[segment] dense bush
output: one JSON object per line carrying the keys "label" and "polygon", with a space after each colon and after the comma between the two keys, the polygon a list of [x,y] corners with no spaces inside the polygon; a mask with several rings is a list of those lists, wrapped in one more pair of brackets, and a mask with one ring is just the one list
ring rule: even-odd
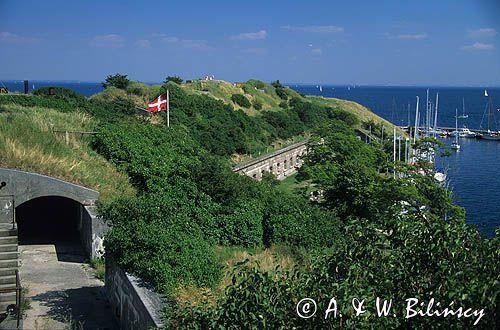
{"label": "dense bush", "polygon": [[[178,309],[174,315],[180,327],[198,329],[206,327],[218,329],[229,328],[317,329],[324,328],[363,329],[375,328],[388,329],[493,329],[498,327],[499,318],[500,260],[497,255],[500,248],[500,231],[494,239],[483,239],[476,229],[464,223],[464,214],[451,201],[449,194],[433,180],[410,169],[401,179],[386,181],[381,173],[367,174],[372,183],[367,184],[360,180],[356,171],[338,173],[354,159],[363,172],[370,168],[377,169],[379,162],[376,151],[370,153],[371,146],[360,143],[345,124],[336,123],[334,127],[326,126],[319,131],[324,140],[322,144],[315,145],[306,158],[305,171],[318,188],[328,191],[315,209],[285,200],[279,209],[266,207],[271,216],[264,222],[264,233],[270,234],[268,241],[284,239],[303,246],[314,247],[325,241],[328,247],[310,262],[297,265],[293,272],[280,270],[262,271],[252,266],[240,265],[234,270],[232,282],[215,304],[201,304],[190,309]],[[453,310],[470,308],[484,311],[477,325],[473,325],[480,315],[470,318],[446,317],[406,317],[406,300],[413,297],[424,303],[413,309],[425,311],[430,299],[435,299],[433,310],[442,310],[453,302]],[[297,302],[311,296],[317,303],[317,313],[309,319],[300,318],[296,311]],[[393,301],[390,317],[376,317],[375,312],[375,297]],[[335,298],[342,316],[324,318],[331,298]],[[365,300],[366,315],[357,316],[351,304],[354,297]],[[338,210],[344,214],[338,219],[320,208]],[[439,203],[433,202],[439,195]],[[435,307],[438,301],[442,307]],[[292,218],[293,213],[299,220]]]}
{"label": "dense bush", "polygon": [[165,83],[171,82],[175,83],[179,85],[182,84],[183,80],[183,79],[178,76],[167,76],[164,82]]}
{"label": "dense bush", "polygon": [[119,89],[126,89],[130,82],[126,75],[118,74],[118,73],[114,75],[109,75],[105,78],[105,82],[101,83],[104,88],[111,86],[115,87]]}
{"label": "dense bush", "polygon": [[288,100],[288,95],[285,90],[285,88],[281,87],[279,87],[275,89],[276,93],[280,99],[285,100],[285,101]]}
{"label": "dense bush", "polygon": [[240,106],[245,108],[249,108],[251,107],[251,103],[250,102],[244,95],[240,94],[234,94],[231,96],[231,100],[236,104]]}
{"label": "dense bush", "polygon": [[261,102],[257,101],[254,101],[253,104],[254,109],[257,110],[261,110],[263,106]]}
{"label": "dense bush", "polygon": [[61,87],[43,87],[37,89],[33,91],[33,95],[40,96],[49,97],[55,99],[60,99],[64,100],[68,102],[72,102],[72,101],[80,103],[85,102],[85,97],[69,89]]}
{"label": "dense bush", "polygon": [[106,236],[105,243],[106,253],[111,256],[125,269],[134,273],[144,280],[148,281],[161,291],[169,293],[180,284],[192,284],[198,286],[212,286],[217,283],[220,276],[220,270],[213,252],[196,223],[187,213],[180,210],[172,210],[173,206],[157,202],[159,195],[146,195],[137,200],[129,199],[116,202],[101,210],[101,214],[107,219],[113,219],[113,230]]}
{"label": "dense bush", "polygon": [[266,111],[262,113],[263,119],[270,125],[274,128],[275,135],[280,138],[286,139],[299,134],[303,132],[305,128],[303,123],[295,112],[289,111]]}
{"label": "dense bush", "polygon": [[318,248],[331,246],[338,233],[339,220],[334,212],[329,212],[308,204],[303,199],[296,196],[288,196],[270,196],[266,201],[266,211],[264,217],[264,242],[267,247],[276,244],[282,244],[308,248]]}

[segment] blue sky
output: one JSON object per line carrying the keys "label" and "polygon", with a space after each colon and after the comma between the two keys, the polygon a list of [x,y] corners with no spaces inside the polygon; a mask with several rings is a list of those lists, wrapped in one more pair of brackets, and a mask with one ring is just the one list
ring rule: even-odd
{"label": "blue sky", "polygon": [[101,81],[106,75],[118,72],[128,74],[132,80],[157,82],[174,73],[188,80],[213,73],[219,79],[238,81],[254,78],[269,81],[278,79],[282,81],[304,83],[424,85],[500,86],[500,6],[498,0],[342,1],[127,1],[22,1],[0,0],[0,79],[27,79]]}

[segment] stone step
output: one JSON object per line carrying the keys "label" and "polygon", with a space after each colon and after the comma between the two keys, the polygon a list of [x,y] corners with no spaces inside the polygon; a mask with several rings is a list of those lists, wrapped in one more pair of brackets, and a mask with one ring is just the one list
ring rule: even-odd
{"label": "stone step", "polygon": [[5,245],[0,245],[0,252],[17,252],[18,250],[18,244],[3,244]]}
{"label": "stone step", "polygon": [[4,228],[0,229],[0,237],[17,236],[17,229],[2,229]]}
{"label": "stone step", "polygon": [[6,267],[4,268],[0,268],[0,276],[9,276],[14,275],[15,277],[15,271],[18,269],[15,267]]}
{"label": "stone step", "polygon": [[9,268],[18,267],[19,265],[18,261],[17,259],[13,259],[11,260],[0,260],[0,269],[5,268]]}
{"label": "stone step", "polygon": [[18,242],[17,236],[0,236],[0,245],[11,244],[17,244]]}
{"label": "stone step", "polygon": [[14,275],[5,275],[1,276],[0,274],[0,285],[5,284],[7,284],[15,287],[16,283],[16,276]]}
{"label": "stone step", "polygon": [[0,252],[0,260],[10,260],[14,259],[17,260],[19,256],[19,253],[16,251],[10,251],[8,252]]}

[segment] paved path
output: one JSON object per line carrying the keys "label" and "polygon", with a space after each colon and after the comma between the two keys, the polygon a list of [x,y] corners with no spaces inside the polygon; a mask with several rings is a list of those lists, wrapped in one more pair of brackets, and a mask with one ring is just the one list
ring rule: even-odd
{"label": "paved path", "polygon": [[83,254],[80,247],[64,244],[55,245],[23,245],[19,247],[21,258],[20,274],[22,286],[28,288],[28,295],[31,305],[24,320],[24,329],[28,330],[35,329],[44,330],[75,329],[79,330],[88,329],[96,330],[101,329],[118,329],[104,294],[103,282],[95,278],[93,271],[84,261]]}

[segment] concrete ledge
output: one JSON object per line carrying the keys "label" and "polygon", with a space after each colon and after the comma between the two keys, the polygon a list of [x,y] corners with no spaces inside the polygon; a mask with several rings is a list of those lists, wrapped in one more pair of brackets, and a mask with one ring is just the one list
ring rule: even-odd
{"label": "concrete ledge", "polygon": [[10,195],[14,197],[16,207],[25,202],[38,197],[49,196],[57,196],[69,198],[78,202],[84,205],[92,205],[99,196],[98,192],[84,187],[51,177],[40,174],[5,168],[0,168],[0,184],[5,181],[5,185],[0,190],[0,195]]}
{"label": "concrete ledge", "polygon": [[161,317],[164,304],[163,299],[161,295],[144,286],[139,279],[132,275],[126,273],[116,264],[112,258],[106,258],[106,282],[105,280],[106,293],[115,316],[118,320],[121,329],[129,330],[136,329],[143,329],[148,330],[152,328],[160,328],[164,327],[164,323]]}

